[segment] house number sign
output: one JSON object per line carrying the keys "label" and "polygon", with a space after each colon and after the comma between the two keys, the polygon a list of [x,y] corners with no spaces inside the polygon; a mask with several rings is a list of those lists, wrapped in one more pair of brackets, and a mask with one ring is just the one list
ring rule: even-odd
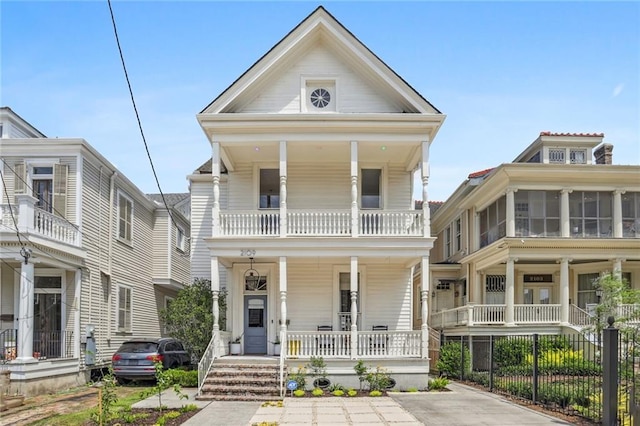
{"label": "house number sign", "polygon": [[255,256],[256,252],[256,250],[252,249],[241,249],[241,254],[239,255],[244,256],[251,257]]}

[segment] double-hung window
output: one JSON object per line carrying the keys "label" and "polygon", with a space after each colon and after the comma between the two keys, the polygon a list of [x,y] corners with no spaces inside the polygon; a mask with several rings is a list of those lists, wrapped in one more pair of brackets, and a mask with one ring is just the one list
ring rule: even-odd
{"label": "double-hung window", "polygon": [[186,240],[184,229],[179,226],[176,226],[176,248],[182,252],[185,252],[186,244],[185,242]]}
{"label": "double-hung window", "polygon": [[119,239],[129,243],[132,241],[133,206],[133,203],[131,199],[125,195],[119,192],[118,199],[118,235]]}

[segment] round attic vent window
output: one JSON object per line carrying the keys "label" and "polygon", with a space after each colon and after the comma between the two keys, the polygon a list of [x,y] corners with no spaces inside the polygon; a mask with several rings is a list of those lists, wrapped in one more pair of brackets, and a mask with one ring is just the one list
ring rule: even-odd
{"label": "round attic vent window", "polygon": [[328,90],[322,88],[318,88],[313,91],[310,96],[310,100],[312,105],[317,108],[325,108],[329,104],[331,100],[331,96]]}

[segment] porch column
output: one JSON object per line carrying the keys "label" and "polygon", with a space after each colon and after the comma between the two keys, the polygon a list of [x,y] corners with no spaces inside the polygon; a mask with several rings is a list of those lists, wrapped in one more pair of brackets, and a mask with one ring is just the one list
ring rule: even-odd
{"label": "porch column", "polygon": [[[477,304],[484,304],[483,295],[483,286],[485,282],[485,275],[482,270],[478,270],[475,275],[476,279],[474,285],[474,291],[473,302]],[[485,287],[486,289],[486,284]]]}
{"label": "porch column", "polygon": [[505,298],[506,305],[505,318],[505,326],[511,326],[515,325],[515,317],[514,313],[515,307],[515,269],[514,264],[519,259],[511,257],[507,259],[506,268]]}
{"label": "porch column", "polygon": [[[220,144],[217,142],[212,142],[212,168],[213,190],[212,224],[212,236],[221,236],[220,221],[220,190],[219,186],[220,180]],[[213,270],[212,275],[213,277]]]}
{"label": "porch column", "polygon": [[289,348],[286,342],[287,328],[287,307],[286,303],[287,293],[287,257],[279,257],[279,279],[280,301],[280,336],[281,348]]}
{"label": "porch column", "polygon": [[565,188],[560,191],[560,230],[562,238],[568,238],[571,234],[570,226],[569,199],[569,195],[573,189]]}
{"label": "porch column", "polygon": [[613,260],[612,269],[612,276],[618,279],[622,279],[622,263],[624,259],[618,258],[617,258]]}
{"label": "porch column", "polygon": [[28,194],[17,194],[15,195],[18,206],[18,230],[21,232],[32,232],[35,227],[34,220],[35,217],[34,214],[35,205],[38,199]]}
{"label": "porch column", "polygon": [[421,330],[421,359],[428,359],[429,351],[429,328],[428,324],[429,306],[428,307],[429,299],[430,281],[429,256],[423,256],[421,260],[421,313],[422,317]]}
{"label": "porch column", "polygon": [[351,307],[350,316],[351,314],[351,358],[356,360],[358,352],[358,307],[357,303],[358,291],[358,257],[351,257],[350,262],[350,285]]}
{"label": "porch column", "polygon": [[430,173],[429,160],[429,149],[430,141],[427,139],[421,143],[422,155],[421,170],[422,192],[422,199],[423,203],[422,207],[423,211],[423,237],[431,237],[430,226],[430,211],[428,197],[428,182]]}
{"label": "porch column", "polygon": [[18,320],[18,337],[17,356],[16,360],[22,362],[35,362],[37,361],[33,356],[34,320],[34,265],[26,258],[21,262],[20,279],[20,286]]}
{"label": "porch column", "polygon": [[[81,334],[80,327],[80,306],[81,294],[82,272],[81,268],[77,268],[75,272],[75,283],[73,304],[72,308],[74,317],[74,322],[73,329],[74,327],[73,344],[73,355],[76,359],[80,357],[80,338]],[[65,336],[65,340],[69,340],[69,336]]]}
{"label": "porch column", "polygon": [[474,206],[473,213],[473,218],[474,224],[472,246],[474,251],[479,249],[480,247],[480,216]]}
{"label": "porch column", "polygon": [[358,200],[358,141],[351,141],[351,160],[350,164],[351,174],[351,237],[359,237],[359,229],[358,225],[359,221]]}
{"label": "porch column", "polygon": [[506,191],[506,237],[515,237],[515,199],[514,195],[517,190],[509,186]]}
{"label": "porch column", "polygon": [[280,141],[280,163],[279,167],[280,171],[280,214],[280,237],[286,237],[288,232],[287,217],[287,145],[287,141]]}
{"label": "porch column", "polygon": [[560,320],[563,325],[569,324],[569,262],[572,260],[568,258],[561,258],[560,261],[560,294],[561,312],[561,316]]}
{"label": "porch column", "polygon": [[213,323],[212,336],[214,348],[214,355],[219,357],[220,341],[220,332],[219,317],[220,319],[219,306],[220,283],[219,274],[219,262],[217,257],[212,256],[211,261],[211,280],[212,302],[212,307]]}
{"label": "porch column", "polygon": [[622,238],[623,236],[622,208],[622,200],[621,195],[627,191],[621,189],[617,189],[613,191],[613,238]]}

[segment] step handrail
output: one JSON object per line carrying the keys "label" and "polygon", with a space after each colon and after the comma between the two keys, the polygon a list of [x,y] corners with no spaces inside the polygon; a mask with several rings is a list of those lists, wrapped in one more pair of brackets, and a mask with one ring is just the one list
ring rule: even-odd
{"label": "step handrail", "polygon": [[284,392],[285,394],[284,385],[284,363],[286,356],[287,340],[286,331],[281,329],[280,335],[281,333],[280,340],[281,344],[281,348],[279,360],[279,370],[280,392],[280,397],[284,399]]}
{"label": "step handrail", "polygon": [[197,395],[200,395],[205,379],[209,373],[212,367],[215,360],[219,355],[217,350],[219,346],[218,344],[219,334],[218,332],[214,331],[211,339],[201,359],[198,364],[198,384]]}

